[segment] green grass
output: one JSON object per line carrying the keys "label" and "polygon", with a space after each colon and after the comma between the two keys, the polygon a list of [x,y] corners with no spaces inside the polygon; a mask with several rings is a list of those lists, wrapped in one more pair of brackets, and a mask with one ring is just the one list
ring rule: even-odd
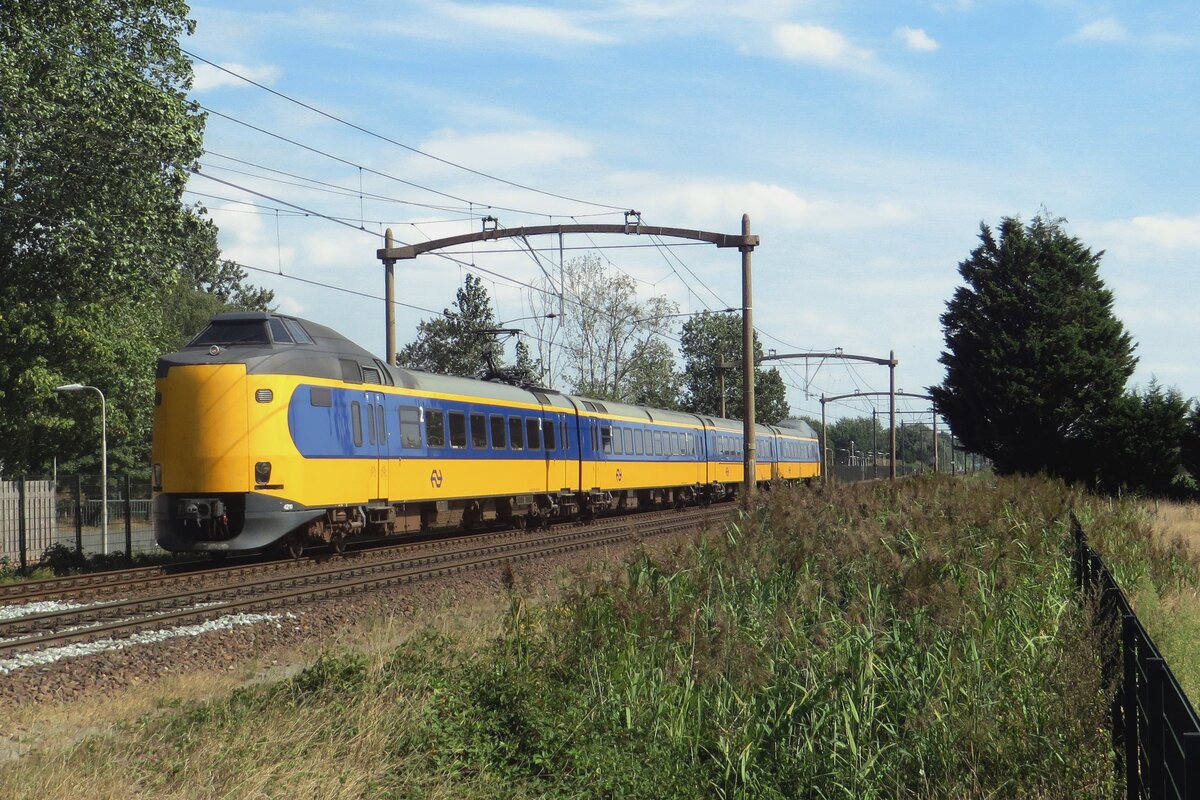
{"label": "green grass", "polygon": [[[505,612],[505,633],[477,650],[436,635],[420,636],[386,655],[330,654],[286,683],[244,689],[214,702],[182,706],[141,720],[117,736],[93,739],[67,753],[38,754],[0,772],[0,794],[32,797],[61,792],[71,776],[87,775],[88,796],[690,798],[1112,797],[1117,795],[1098,657],[1087,615],[1077,607],[1067,555],[1069,507],[1094,503],[1057,484],[1032,479],[930,479],[774,492],[763,511],[667,555],[640,554],[619,571],[580,577],[561,597],[537,606],[514,594]],[[1165,585],[1188,578],[1188,567],[1114,527],[1099,533],[1125,571]]]}

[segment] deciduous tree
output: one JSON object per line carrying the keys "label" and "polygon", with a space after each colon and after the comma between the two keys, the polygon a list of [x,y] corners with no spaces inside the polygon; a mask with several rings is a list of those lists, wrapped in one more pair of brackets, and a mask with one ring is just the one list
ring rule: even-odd
{"label": "deciduous tree", "polygon": [[92,468],[99,462],[91,427],[98,427],[98,415],[54,394],[55,385],[75,381],[98,386],[108,397],[110,442],[115,458],[137,469],[147,462],[155,358],[174,337],[161,309],[190,265],[215,251],[215,230],[180,200],[189,174],[202,148],[203,117],[186,98],[192,66],[180,51],[179,39],[191,31],[185,2],[174,0],[65,0],[50,5],[29,0],[6,0],[0,8],[0,457],[6,471],[46,469],[54,456]]}
{"label": "deciduous tree", "polygon": [[[719,415],[721,407],[719,367],[724,357],[725,368],[726,416],[732,419],[742,419],[744,406],[742,357],[743,349],[743,325],[739,314],[704,312],[687,320],[683,327],[681,342],[681,354],[684,362],[682,407],[697,413]],[[782,377],[776,369],[765,369],[755,366],[755,417],[758,422],[768,424],[780,422],[790,416]],[[756,333],[753,344],[755,361],[764,355]]]}
{"label": "deciduous tree", "polygon": [[667,404],[678,379],[673,354],[661,337],[670,330],[670,319],[678,307],[661,295],[642,300],[638,299],[635,279],[614,269],[606,268],[598,256],[590,254],[567,261],[562,270],[564,287],[555,287],[548,279],[545,284],[547,309],[556,291],[565,291],[569,301],[562,304],[561,328],[557,333],[565,380],[575,392],[592,397],[630,403]]}

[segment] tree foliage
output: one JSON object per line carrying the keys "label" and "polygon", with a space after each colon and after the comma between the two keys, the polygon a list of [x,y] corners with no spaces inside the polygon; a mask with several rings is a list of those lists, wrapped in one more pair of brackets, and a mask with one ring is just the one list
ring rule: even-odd
{"label": "tree foliage", "polygon": [[1131,391],[1121,396],[1103,418],[1097,421],[1089,437],[1091,454],[1086,463],[1091,467],[1091,473],[1079,475],[1095,488],[1109,492],[1126,491],[1159,496],[1179,495],[1187,490],[1184,450],[1189,428],[1187,420],[1191,405],[1178,391],[1164,389],[1153,381],[1145,392]]}
{"label": "tree foliage", "polygon": [[981,225],[980,243],[958,267],[965,284],[956,290],[942,317],[946,347],[939,360],[947,368],[943,384],[929,389],[939,410],[965,448],[988,457],[1000,473],[1047,471],[1072,478],[1086,471],[1088,436],[1113,410],[1136,363],[1132,341],[1112,311],[1113,297],[1098,275],[1101,256],[1064,231],[1061,220],[1039,216],[1027,225],[1015,218],[1004,218],[997,236],[987,224]]}
{"label": "tree foliage", "polygon": [[[681,339],[681,354],[684,362],[682,406],[687,410],[702,414],[719,415],[721,408],[720,383],[720,365],[723,356],[725,365],[726,417],[733,419],[742,419],[744,406],[744,379],[742,367],[743,329],[741,317],[736,314],[705,312],[691,318],[684,324]],[[788,418],[789,412],[784,383],[777,369],[765,369],[755,366],[755,417],[759,423],[774,424]],[[761,359],[763,350],[756,332],[753,342],[755,360]]]}
{"label": "tree foliage", "polygon": [[[98,464],[99,417],[95,395],[56,396],[55,385],[77,381],[99,387],[107,397],[110,448],[115,466],[142,469],[147,461],[155,357],[177,342],[184,315],[172,316],[170,311],[197,304],[193,293],[217,285],[240,286],[240,277],[212,273],[217,257],[215,229],[180,201],[187,177],[202,149],[203,118],[186,99],[192,67],[179,48],[179,39],[192,30],[185,3],[172,0],[65,0],[52,6],[27,0],[7,0],[0,9],[0,459],[6,472],[48,468],[51,459],[93,470]],[[267,304],[269,295],[234,299]]]}
{"label": "tree foliage", "polygon": [[416,339],[404,347],[398,354],[397,359],[400,366],[442,374],[475,377],[486,374],[490,366],[503,367],[503,350],[496,335],[497,322],[489,295],[479,278],[468,273],[462,286],[457,290],[454,308],[444,310],[441,316],[421,321],[418,325]]}
{"label": "tree foliage", "polygon": [[[662,295],[639,301],[634,278],[604,266],[598,256],[589,254],[566,262],[562,269],[563,288],[569,301],[562,305],[559,351],[565,380],[576,393],[601,399],[633,403],[651,401],[673,407],[669,401],[678,378],[670,348],[661,338],[670,328],[669,317],[677,312],[677,306]],[[547,280],[548,294],[543,295],[547,304],[553,302],[553,285]]]}

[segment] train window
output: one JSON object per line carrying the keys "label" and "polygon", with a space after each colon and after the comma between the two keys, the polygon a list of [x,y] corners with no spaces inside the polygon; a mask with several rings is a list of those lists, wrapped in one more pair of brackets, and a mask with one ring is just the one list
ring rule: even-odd
{"label": "train window", "polygon": [[403,448],[415,449],[421,447],[420,413],[418,408],[414,406],[399,406],[399,416],[401,436],[401,444]]}
{"label": "train window", "polygon": [[374,445],[376,444],[376,431],[375,418],[372,412],[372,407],[369,403],[367,407],[366,420],[369,434],[368,438],[369,444]]}
{"label": "train window", "polygon": [[283,323],[279,318],[271,317],[269,320],[269,325],[273,341],[277,343],[293,343],[292,337],[285,327]]}
{"label": "train window", "polygon": [[476,449],[487,449],[488,445],[488,440],[486,418],[484,414],[480,413],[472,413],[470,416],[470,426],[472,447]]}
{"label": "train window", "polygon": [[654,455],[661,456],[663,453],[662,433],[658,431],[653,432]]}
{"label": "train window", "polygon": [[353,441],[355,447],[362,447],[363,441],[361,411],[361,404],[355,400],[351,405],[352,429]]}
{"label": "train window", "polygon": [[491,414],[489,419],[492,444],[492,449],[499,450],[507,449],[507,441],[504,416],[497,414]]}
{"label": "train window", "polygon": [[356,361],[348,359],[339,359],[343,381],[349,383],[359,384],[363,383],[360,365]]}
{"label": "train window", "polygon": [[428,409],[425,415],[426,431],[426,439],[427,443],[430,448],[441,448],[446,447],[444,411],[433,409]]}
{"label": "train window", "polygon": [[646,455],[653,455],[653,435],[651,429],[645,429],[642,431],[644,443],[644,450]]}
{"label": "train window", "polygon": [[413,405],[400,405],[400,447],[421,447],[421,412]]}
{"label": "train window", "polygon": [[608,425],[604,425],[600,427],[601,448],[604,453],[609,454],[613,453],[612,431],[612,427]]}
{"label": "train window", "polygon": [[544,449],[548,451],[552,451],[556,450],[555,435],[556,426],[552,420],[548,420],[543,426],[544,442]]}
{"label": "train window", "polygon": [[508,419],[509,443],[512,450],[520,450],[524,449],[524,445],[522,429],[522,420],[518,417],[510,416]]}
{"label": "train window", "polygon": [[196,347],[213,345],[262,344],[269,344],[269,340],[266,326],[261,318],[251,320],[226,320],[212,322],[193,339],[189,342],[188,347]]}
{"label": "train window", "polygon": [[643,431],[635,429],[632,432],[633,436],[634,454],[639,455],[644,455],[643,436]]}
{"label": "train window", "polygon": [[527,418],[525,424],[527,439],[527,445],[530,450],[538,450],[542,448],[541,437],[540,419],[536,418]]}
{"label": "train window", "polygon": [[284,325],[290,333],[295,343],[302,344],[313,344],[312,339],[297,320],[289,318],[282,319]]}
{"label": "train window", "polygon": [[566,451],[570,450],[570,439],[568,433],[567,422],[565,418],[560,421],[562,449]]}
{"label": "train window", "polygon": [[315,407],[332,407],[332,396],[330,387],[315,387],[310,387],[310,404]]}
{"label": "train window", "polygon": [[671,434],[672,444],[672,450],[675,455],[681,455],[683,451],[682,434],[677,432]]}
{"label": "train window", "polygon": [[613,452],[616,454],[623,454],[622,437],[621,429],[618,427],[613,427]]}
{"label": "train window", "polygon": [[634,454],[633,437],[633,431],[629,428],[623,428],[622,433],[624,444],[624,452],[627,454]]}
{"label": "train window", "polygon": [[385,423],[384,409],[381,404],[375,407],[376,424],[378,436],[378,440],[381,445],[387,447],[387,431]]}
{"label": "train window", "polygon": [[465,412],[452,411],[448,413],[449,423],[449,439],[451,448],[465,448],[467,445],[467,422]]}

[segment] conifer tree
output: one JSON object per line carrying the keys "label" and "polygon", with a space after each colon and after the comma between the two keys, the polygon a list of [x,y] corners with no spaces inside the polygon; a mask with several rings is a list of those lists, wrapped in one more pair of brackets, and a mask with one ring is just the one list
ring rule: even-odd
{"label": "conifer tree", "polygon": [[1015,218],[1003,218],[998,237],[988,225],[981,224],[980,243],[958,267],[966,286],[958,287],[941,318],[946,346],[939,360],[947,368],[943,384],[930,389],[938,409],[966,449],[989,457],[1000,473],[1048,471],[1071,479],[1088,474],[1089,434],[1112,414],[1136,363],[1132,340],[1112,311],[1113,297],[1098,275],[1102,252],[1094,252],[1062,229],[1063,221],[1040,215],[1027,225]]}
{"label": "conifer tree", "polygon": [[442,374],[477,377],[487,372],[489,368],[502,366],[503,354],[494,331],[497,323],[490,298],[479,277],[467,273],[463,286],[457,290],[453,309],[444,309],[442,316],[419,322],[417,338],[401,350],[397,357],[400,366]]}

